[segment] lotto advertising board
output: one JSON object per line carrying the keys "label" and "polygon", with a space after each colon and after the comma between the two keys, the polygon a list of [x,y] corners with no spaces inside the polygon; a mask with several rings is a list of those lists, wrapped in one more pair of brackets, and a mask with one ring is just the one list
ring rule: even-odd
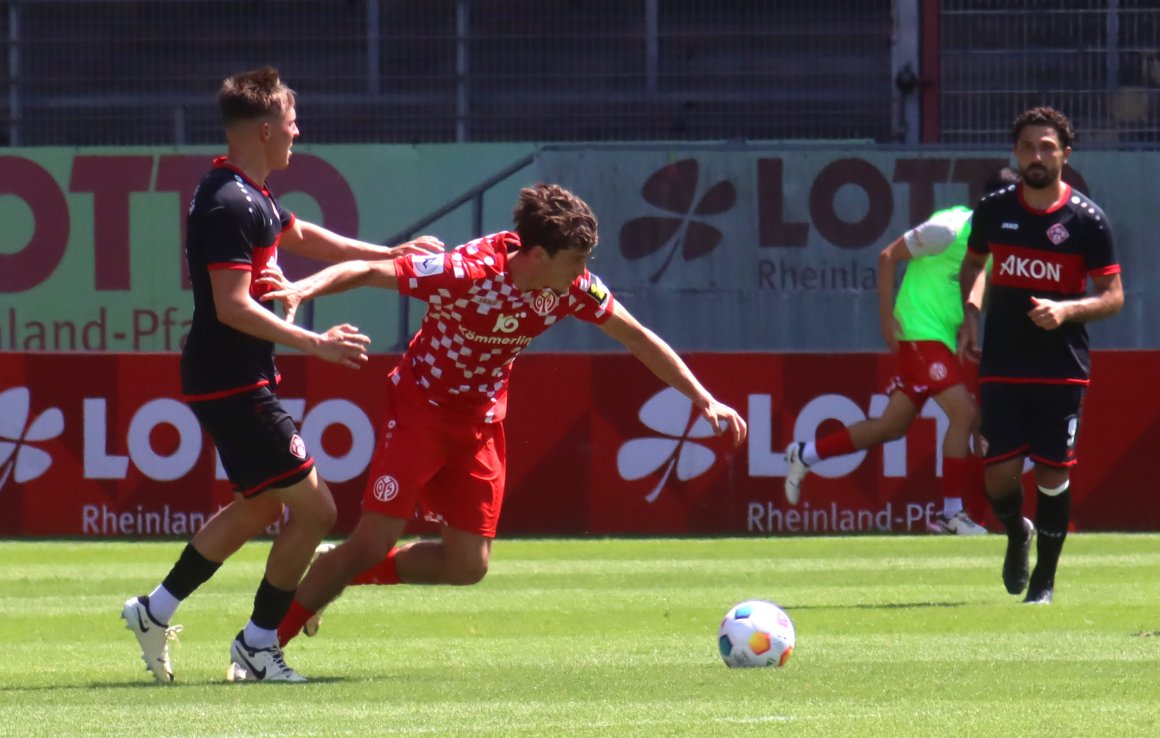
{"label": "lotto advertising board", "polygon": [[[1008,160],[1007,151],[906,150],[854,144],[820,146],[758,144],[536,147],[530,144],[475,144],[448,146],[297,146],[292,166],[270,177],[283,206],[304,219],[370,241],[390,240],[429,215],[443,214],[420,229],[452,245],[511,226],[511,210],[520,187],[539,181],[560,182],[588,200],[600,220],[600,243],[590,267],[637,316],[682,351],[844,352],[880,350],[876,291],[878,252],[936,208],[975,201],[981,176]],[[193,312],[183,251],[185,215],[194,189],[218,149],[35,149],[6,149],[0,163],[0,351],[165,352],[179,351]],[[1064,175],[1104,207],[1112,226],[1129,296],[1124,313],[1092,330],[1096,348],[1153,349],[1160,347],[1160,325],[1149,306],[1160,300],[1160,262],[1151,257],[1151,213],[1160,198],[1160,152],[1079,151]],[[397,351],[411,334],[423,309],[379,292],[358,289],[317,302],[313,319],[319,327],[350,321],[373,337],[375,352]],[[608,351],[604,334],[567,322],[537,340],[538,351]],[[281,264],[295,278],[319,267],[282,251]],[[458,196],[486,183],[485,191],[444,213]]]}
{"label": "lotto advertising board", "polygon": [[[6,150],[0,157],[0,335],[0,351],[179,352],[193,312],[184,253],[185,219],[196,187],[221,148],[179,150],[147,148],[85,149],[35,148]],[[282,206],[304,219],[349,236],[381,243],[466,189],[530,153],[530,144],[498,144],[483,146],[358,146],[296,147],[292,167],[272,174],[269,182]],[[353,321],[376,337],[377,350],[384,351],[411,331],[399,329],[398,300],[370,299],[367,294],[351,293],[318,305],[318,321]],[[430,230],[450,242],[474,229],[469,207],[433,222]],[[508,224],[514,195],[509,189],[488,200],[487,218],[498,230]],[[302,276],[322,266],[283,251],[279,261],[289,276]]]}
{"label": "lotto advertising board", "polygon": [[[873,450],[815,465],[799,506],[789,506],[783,498],[784,448],[789,442],[882,412],[891,365],[885,354],[693,354],[686,358],[708,387],[740,411],[750,425],[749,441],[737,448],[712,434],[684,397],[662,385],[629,355],[530,354],[515,367],[507,429],[510,473],[500,535],[713,534],[764,536],[925,531],[927,519],[941,509],[939,440],[947,422],[934,403],[927,404],[905,438]],[[0,536],[187,537],[232,496],[212,447],[178,394],[176,354],[32,354],[0,353]],[[1079,463],[1073,474],[1073,518],[1077,530],[1160,530],[1160,510],[1153,503],[1151,452],[1160,445],[1160,403],[1140,401],[1146,378],[1160,373],[1160,352],[1098,352],[1094,359],[1095,383],[1088,396],[1078,442]],[[348,532],[355,522],[371,456],[384,378],[396,357],[377,355],[361,370],[353,371],[299,356],[282,357],[283,397],[340,506],[336,535]]]}

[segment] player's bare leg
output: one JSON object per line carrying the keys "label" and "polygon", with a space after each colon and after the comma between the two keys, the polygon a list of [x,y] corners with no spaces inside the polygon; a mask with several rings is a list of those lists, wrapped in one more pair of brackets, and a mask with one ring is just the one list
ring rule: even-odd
{"label": "player's bare leg", "polygon": [[319,557],[299,586],[296,600],[309,610],[316,612],[337,598],[350,582],[358,575],[377,565],[384,560],[402,534],[407,521],[375,513],[364,512],[351,535],[324,556]]}
{"label": "player's bare leg", "polygon": [[444,527],[442,540],[422,540],[394,547],[406,524],[404,520],[365,512],[350,538],[317,558],[301,585],[288,614],[279,627],[279,640],[284,646],[312,623],[316,632],[322,610],[350,584],[365,585],[424,584],[472,585],[486,577],[490,558],[491,538]]}
{"label": "player's bare leg", "polygon": [[[303,625],[301,629],[302,633],[308,637],[316,636],[321,625],[322,617],[322,609],[312,615]],[[317,546],[311,560],[312,567],[318,558],[334,550],[337,544],[323,542]]]}
{"label": "player's bare leg", "polygon": [[986,534],[987,530],[972,520],[962,506],[962,500],[967,474],[967,460],[970,454],[970,444],[972,433],[977,424],[978,410],[974,399],[964,384],[957,384],[939,393],[934,399],[947,415],[948,423],[942,446],[943,457],[944,511],[936,517],[933,527],[934,531],[962,535],[977,535]]}
{"label": "player's bare leg", "polygon": [[918,414],[918,409],[906,394],[896,390],[890,396],[888,403],[881,416],[864,420],[828,435],[812,443],[795,442],[786,450],[787,472],[784,484],[787,501],[791,504],[797,504],[800,494],[801,483],[808,474],[809,467],[821,459],[844,455],[902,437]]}
{"label": "player's bare leg", "polygon": [[290,518],[276,537],[267,560],[265,576],[259,587],[250,621],[231,644],[231,662],[226,677],[232,681],[245,680],[298,682],[306,681],[285,663],[278,640],[277,628],[289,608],[300,579],[308,566],[318,544],[334,524],[337,512],[332,495],[313,469],[307,478],[289,487],[269,490],[265,493],[290,509]]}
{"label": "player's bare leg", "polygon": [[975,425],[978,412],[974,399],[964,384],[957,384],[934,396],[935,400],[947,415],[948,425],[943,441],[943,454],[957,458],[964,458],[969,454],[971,433]]}
{"label": "player's bare leg", "polygon": [[[364,511],[350,537],[316,559],[303,579],[286,615],[278,626],[278,641],[284,646],[305,629],[306,623],[314,621],[316,627],[319,615],[325,607],[340,596],[343,590],[361,576],[360,584],[393,584],[399,581],[393,569],[392,549],[404,530],[407,520]],[[376,575],[382,575],[382,580],[376,579]]]}
{"label": "player's bare leg", "polygon": [[[190,561],[197,573],[192,575],[195,587],[211,576],[221,564],[247,541],[259,534],[269,525],[278,520],[282,513],[282,504],[279,500],[262,496],[247,500],[238,495],[233,502],[213,515],[191,540],[174,570],[182,569],[185,573],[183,579],[190,579]],[[152,594],[128,598],[120,615],[126,622],[126,626],[137,638],[145,664],[158,682],[167,683],[175,680],[168,646],[182,630],[182,626],[169,624],[174,612],[188,591],[176,598],[162,583]]]}
{"label": "player's bare leg", "polygon": [[337,518],[337,509],[328,487],[317,475],[317,471],[312,469],[311,476],[288,488],[271,490],[267,493],[280,500],[290,510],[290,518],[276,537],[267,560],[266,577],[271,584],[281,589],[296,589],[309,564],[315,549],[333,526]]}
{"label": "player's bare leg", "polygon": [[897,440],[903,437],[918,414],[919,409],[904,392],[896,391],[890,394],[887,405],[880,416],[860,421],[849,426],[850,437],[855,450],[862,450],[891,441]]}
{"label": "player's bare leg", "polygon": [[490,559],[491,539],[474,533],[469,533],[445,526],[441,540],[425,540],[413,542],[399,548],[395,556],[395,564],[401,581],[410,584],[428,584],[471,585],[480,582],[487,574]]}
{"label": "player's bare leg", "polygon": [[190,544],[210,561],[223,562],[250,540],[278,521],[283,516],[283,502],[275,496],[265,494],[248,499],[236,494],[233,501],[213,515],[193,536]]}

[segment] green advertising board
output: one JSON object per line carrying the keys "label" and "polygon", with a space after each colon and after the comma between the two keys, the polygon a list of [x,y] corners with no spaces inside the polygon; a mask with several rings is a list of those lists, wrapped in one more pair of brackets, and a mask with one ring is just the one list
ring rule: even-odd
{"label": "green advertising board", "polygon": [[[193,311],[184,267],[184,216],[194,189],[219,149],[72,149],[38,148],[7,150],[0,160],[0,351],[112,351],[157,352],[178,351]],[[531,144],[463,146],[298,146],[290,169],[271,175],[270,184],[286,207],[301,218],[364,240],[383,243],[531,155]],[[375,351],[386,352],[400,344],[400,299],[395,295],[360,291],[319,301],[313,319],[316,327],[351,321],[372,336]],[[516,171],[510,178],[492,183],[481,194],[479,220],[487,230],[507,228],[516,191],[534,174]],[[469,200],[423,228],[452,246],[476,235],[476,201]],[[283,255],[283,266],[294,276],[319,266]],[[422,312],[412,311],[410,328]]]}

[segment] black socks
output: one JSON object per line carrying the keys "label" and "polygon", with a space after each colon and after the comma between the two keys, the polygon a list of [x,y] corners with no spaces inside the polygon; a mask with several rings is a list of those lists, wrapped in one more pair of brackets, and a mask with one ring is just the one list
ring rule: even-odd
{"label": "black socks", "polygon": [[287,612],[293,599],[296,589],[288,590],[282,590],[271,585],[267,579],[263,578],[255,596],[254,605],[251,621],[255,626],[267,630],[276,630]]}
{"label": "black socks", "polygon": [[1021,487],[1018,492],[1000,500],[990,499],[990,504],[996,519],[1002,523],[1010,539],[1022,539],[1026,534],[1022,521],[1022,510],[1024,497]]}
{"label": "black socks", "polygon": [[1053,581],[1061,551],[1066,538],[1070,521],[1071,491],[1065,491],[1057,495],[1047,495],[1040,491],[1037,495],[1036,525],[1038,529],[1036,547],[1037,555],[1036,568],[1036,578],[1047,586]]}
{"label": "black socks", "polygon": [[200,554],[191,544],[187,544],[176,563],[161,585],[179,601],[184,600],[201,585],[210,579],[220,567],[220,563],[210,561]]}

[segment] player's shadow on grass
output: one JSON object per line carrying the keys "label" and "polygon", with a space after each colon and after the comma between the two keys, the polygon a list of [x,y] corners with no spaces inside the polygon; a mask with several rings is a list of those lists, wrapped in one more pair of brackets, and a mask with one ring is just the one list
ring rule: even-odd
{"label": "player's shadow on grass", "polygon": [[[88,689],[174,689],[197,687],[246,688],[260,682],[231,683],[223,679],[219,681],[197,682],[178,681],[167,685],[146,681],[134,682],[97,682],[28,686],[10,685],[0,684],[0,692],[55,691],[71,689],[83,690]],[[312,677],[304,684],[308,686],[312,684],[329,684],[368,681],[364,679],[352,679],[340,676]],[[283,688],[292,688],[300,685],[291,685],[287,686],[283,683],[271,683]]]}
{"label": "player's shadow on grass", "polygon": [[802,610],[847,609],[865,609],[869,610],[884,609],[914,609],[937,608],[952,608],[965,606],[972,603],[962,602],[913,602],[911,603],[877,603],[830,605],[784,605],[784,609],[790,612]]}

